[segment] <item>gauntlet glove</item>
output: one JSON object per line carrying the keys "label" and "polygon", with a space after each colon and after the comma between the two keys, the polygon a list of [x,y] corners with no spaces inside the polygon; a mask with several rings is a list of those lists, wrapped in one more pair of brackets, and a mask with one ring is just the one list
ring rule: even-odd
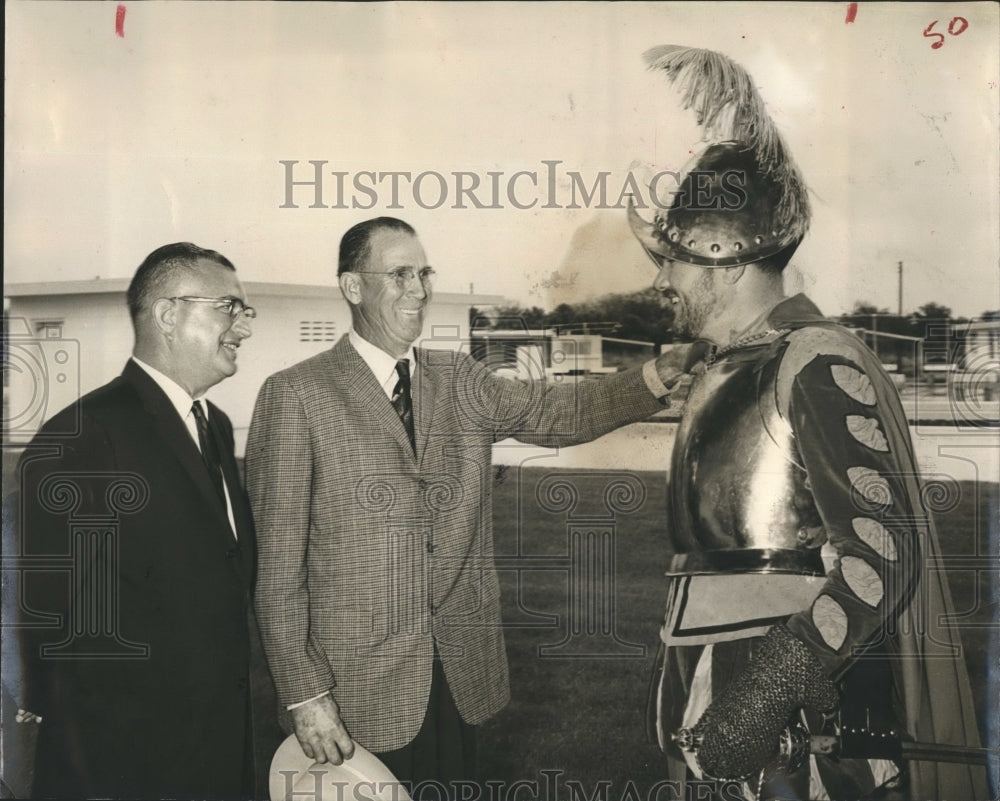
{"label": "gauntlet glove", "polygon": [[756,647],[748,665],[707,708],[691,733],[701,739],[697,754],[698,763],[707,776],[722,779],[742,779],[757,773],[769,763],[777,752],[780,735],[794,712],[803,706],[822,713],[833,708],[838,700],[836,689],[811,651],[784,626],[779,624],[771,628]]}

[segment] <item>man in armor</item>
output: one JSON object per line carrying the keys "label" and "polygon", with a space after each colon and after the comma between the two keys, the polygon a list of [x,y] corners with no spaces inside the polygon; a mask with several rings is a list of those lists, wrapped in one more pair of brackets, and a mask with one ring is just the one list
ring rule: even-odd
{"label": "man in armor", "polygon": [[[702,342],[703,362],[697,367],[671,459],[667,514],[673,549],[663,643],[650,701],[658,737],[675,780],[719,780],[712,797],[855,800],[889,789],[915,801],[988,798],[982,768],[900,760],[880,742],[901,738],[978,746],[975,716],[958,636],[943,619],[952,608],[945,576],[935,568],[936,535],[921,502],[920,483],[907,423],[898,395],[878,359],[854,334],[826,320],[806,296],[785,297],[781,274],[809,227],[809,204],[804,182],[746,72],[725,57],[713,52],[668,46],[647,53],[651,68],[663,71],[708,129],[723,134],[696,156],[669,205],[648,224],[630,207],[631,228],[659,270],[654,286],[674,302],[676,332]],[[775,763],[779,741],[790,725],[812,734],[854,734],[861,743],[853,758],[810,757],[782,770]]]}

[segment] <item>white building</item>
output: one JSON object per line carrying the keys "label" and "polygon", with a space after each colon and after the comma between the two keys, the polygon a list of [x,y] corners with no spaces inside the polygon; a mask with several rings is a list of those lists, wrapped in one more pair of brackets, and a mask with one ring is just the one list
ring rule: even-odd
{"label": "white building", "polygon": [[528,379],[555,377],[559,380],[566,377],[613,373],[639,365],[656,355],[653,343],[586,333],[559,333],[556,327],[537,329],[487,329],[477,328],[472,331],[472,354],[502,374]]}
{"label": "white building", "polygon": [[[103,384],[120,373],[133,347],[133,334],[124,296],[129,279],[99,279],[80,281],[10,284],[5,287],[8,321],[5,361],[4,444],[25,444],[44,421],[83,394]],[[272,373],[331,347],[351,326],[348,305],[337,286],[245,282],[248,300],[258,311],[251,338],[244,343],[239,353],[237,374],[209,391],[208,396],[229,414],[234,426],[238,454],[242,454],[255,399],[262,382]],[[422,346],[455,349],[468,342],[470,307],[502,304],[502,296],[476,294],[436,293],[428,309]]]}

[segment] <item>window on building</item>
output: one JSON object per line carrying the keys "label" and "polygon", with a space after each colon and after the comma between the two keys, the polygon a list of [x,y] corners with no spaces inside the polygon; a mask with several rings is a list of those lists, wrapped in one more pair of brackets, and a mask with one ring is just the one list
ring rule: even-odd
{"label": "window on building", "polygon": [[330,342],[335,341],[336,335],[336,324],[332,321],[300,321],[299,342]]}
{"label": "window on building", "polygon": [[64,320],[60,319],[44,319],[35,321],[36,336],[41,339],[53,339],[62,338],[62,334],[64,325]]}

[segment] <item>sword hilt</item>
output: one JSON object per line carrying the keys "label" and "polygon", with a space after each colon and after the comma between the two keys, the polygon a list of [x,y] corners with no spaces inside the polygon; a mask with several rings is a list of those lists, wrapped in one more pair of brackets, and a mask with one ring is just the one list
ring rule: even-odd
{"label": "sword hilt", "polygon": [[[778,751],[775,768],[788,773],[794,772],[803,766],[811,755],[827,756],[833,759],[845,758],[886,759],[897,761],[925,761],[987,766],[993,761],[1000,760],[1000,752],[991,749],[958,745],[920,742],[903,739],[896,731],[878,732],[861,729],[851,729],[836,735],[811,735],[803,724],[795,722],[784,729],[779,737]],[[684,751],[697,754],[703,736],[683,727],[671,738]]]}
{"label": "sword hilt", "polygon": [[697,753],[702,741],[702,735],[694,733],[690,728],[682,728],[675,733],[671,735],[672,740],[676,743],[681,750],[691,753]]}
{"label": "sword hilt", "polygon": [[921,742],[904,739],[894,732],[884,733],[858,731],[837,736],[811,735],[809,739],[809,754],[826,755],[835,758],[881,758],[899,761],[923,761],[988,766],[991,759],[995,761],[1000,759],[1000,751],[962,745]]}

